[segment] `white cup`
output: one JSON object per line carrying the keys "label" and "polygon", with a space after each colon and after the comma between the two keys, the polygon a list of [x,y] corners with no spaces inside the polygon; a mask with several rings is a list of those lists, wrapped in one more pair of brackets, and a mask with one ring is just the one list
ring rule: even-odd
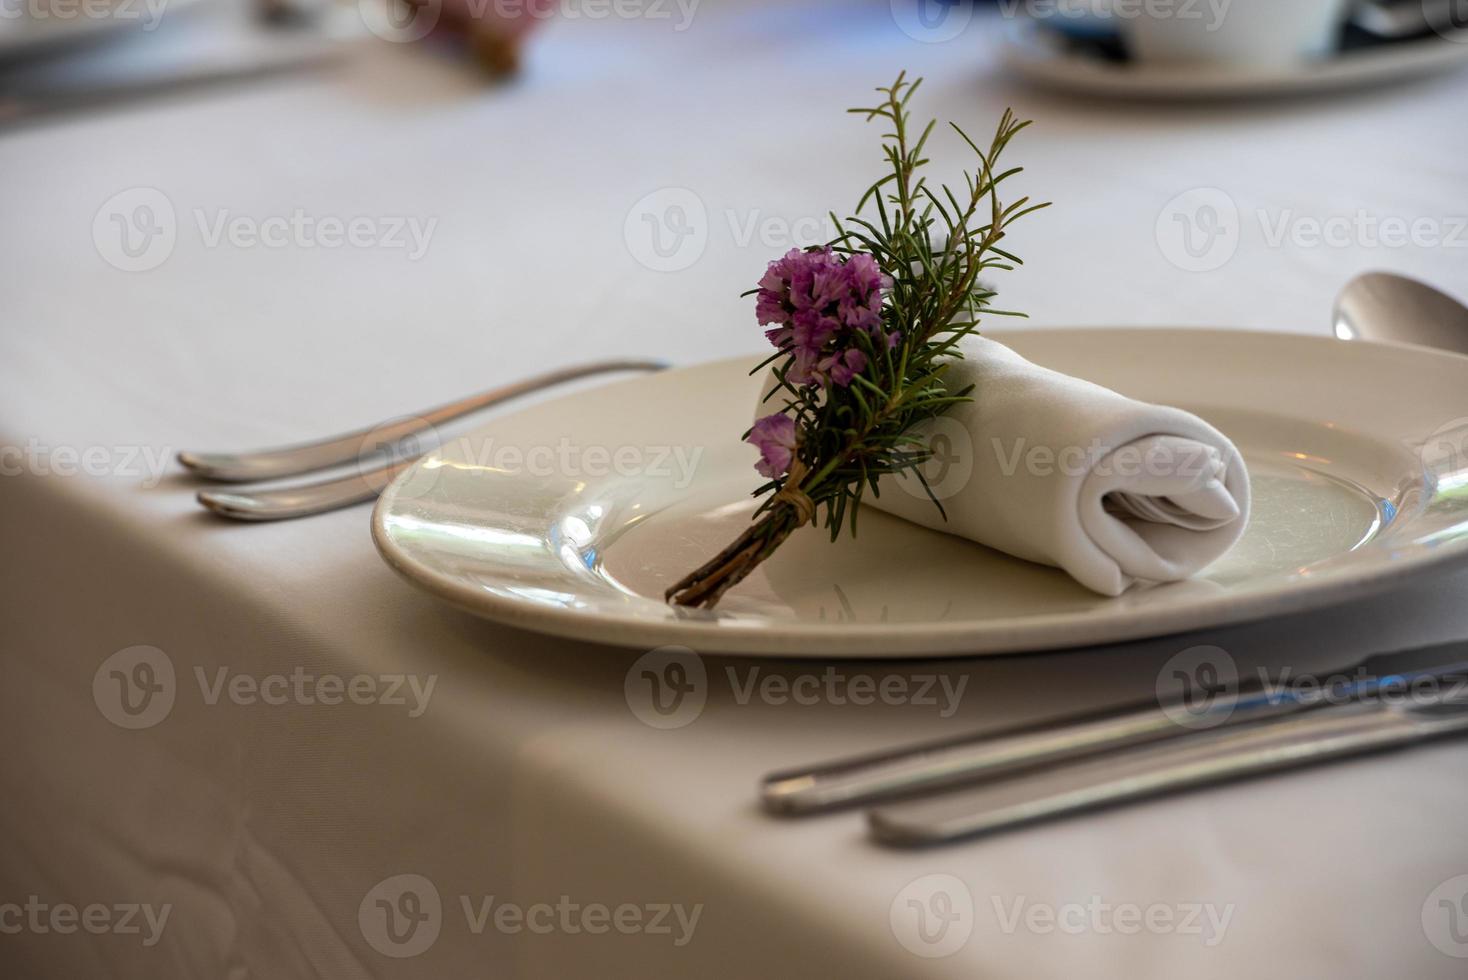
{"label": "white cup", "polygon": [[1138,62],[1260,68],[1285,67],[1333,55],[1341,28],[1356,0],[1114,0],[1118,19],[1132,55]]}

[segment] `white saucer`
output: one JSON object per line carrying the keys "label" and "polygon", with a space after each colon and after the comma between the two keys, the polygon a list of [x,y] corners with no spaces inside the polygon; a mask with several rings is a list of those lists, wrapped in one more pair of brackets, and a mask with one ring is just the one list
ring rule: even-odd
{"label": "white saucer", "polygon": [[[1328,605],[1397,585],[1404,575],[1460,564],[1468,555],[1468,432],[1468,358],[1421,349],[1289,335],[1220,330],[1072,329],[993,334],[1033,360],[1138,397],[1194,410],[1230,436],[1248,459],[1255,501],[1250,528],[1236,549],[1193,581],[1133,590],[1113,600],[1090,593],[1063,574],[865,509],[858,538],[831,544],[822,531],[802,530],[711,613],[670,608],[661,601],[664,588],[735,538],[752,510],[754,449],[741,443],[756,395],[752,358],[718,362],[607,385],[499,418],[420,461],[385,490],[374,512],[371,531],[382,556],[408,580],[470,612],[526,629],[637,648],[679,643],[703,652],[853,657],[996,653],[1093,644],[1169,633]],[[686,477],[676,453],[696,462]]]}
{"label": "white saucer", "polygon": [[1468,64],[1468,31],[1350,51],[1328,60],[1285,68],[1244,70],[1201,66],[1165,66],[1111,62],[1071,50],[1057,32],[1033,20],[1020,20],[1005,31],[1004,64],[1021,77],[1044,86],[1080,95],[1152,100],[1191,100],[1263,97],[1361,87],[1435,73]]}

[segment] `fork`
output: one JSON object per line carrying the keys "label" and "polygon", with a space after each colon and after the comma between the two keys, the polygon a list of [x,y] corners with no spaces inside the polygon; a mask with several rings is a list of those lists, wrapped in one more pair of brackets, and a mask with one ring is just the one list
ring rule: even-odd
{"label": "fork", "polygon": [[[401,451],[415,435],[472,413],[548,387],[604,373],[636,371],[656,372],[668,368],[668,363],[652,360],[608,360],[556,370],[483,392],[408,417],[308,443],[245,453],[180,452],[177,458],[182,465],[203,479],[229,483],[282,479],[357,461],[357,470],[345,476],[283,488],[237,491],[200,491],[196,497],[201,505],[221,516],[246,521],[267,521],[309,516],[372,499],[422,453]],[[386,459],[367,467],[367,460]]]}

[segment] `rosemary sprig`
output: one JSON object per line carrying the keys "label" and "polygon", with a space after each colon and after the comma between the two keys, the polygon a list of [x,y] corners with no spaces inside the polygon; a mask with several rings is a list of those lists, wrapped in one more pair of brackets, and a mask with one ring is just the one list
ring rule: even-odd
{"label": "rosemary sprig", "polygon": [[[848,111],[887,124],[882,143],[888,172],[863,194],[852,217],[842,220],[831,214],[838,235],[826,248],[839,257],[872,256],[890,282],[880,311],[881,330],[849,330],[832,342],[834,351],[857,350],[862,366],[846,383],[835,383],[830,376],[811,377],[788,338],[755,372],[772,370],[779,382],[769,399],[794,422],[796,442],[788,470],[753,491],[764,498],[749,528],[718,555],[668,589],[667,600],[678,605],[712,607],[804,523],[821,522],[834,541],[845,528],[856,534],[860,502],[867,492],[878,497],[882,476],[912,469],[927,490],[920,468],[932,453],[909,433],[912,427],[970,399],[971,387],[951,392],[943,378],[963,338],[977,331],[981,315],[1023,316],[990,307],[995,293],[980,277],[1021,264],[1019,258],[998,246],[1012,222],[1048,205],[1024,197],[1005,203],[999,188],[1022,168],[999,169],[999,159],[1014,137],[1028,125],[1006,109],[986,150],[956,125],[949,124],[979,159],[957,194],[948,185],[930,186],[925,179],[925,148],[937,125],[933,120],[914,136],[908,106],[922,79],[908,82],[903,72],[892,85],[876,90],[883,96],[875,106]],[[927,493],[941,513],[943,508],[929,488]]]}

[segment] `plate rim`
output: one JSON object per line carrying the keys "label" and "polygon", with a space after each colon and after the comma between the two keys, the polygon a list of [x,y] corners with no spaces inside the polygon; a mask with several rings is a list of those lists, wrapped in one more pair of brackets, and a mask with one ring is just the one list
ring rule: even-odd
{"label": "plate rim", "polygon": [[[1397,563],[1369,563],[1328,578],[1301,578],[1270,592],[1204,596],[1186,604],[1140,609],[985,619],[977,632],[972,622],[886,624],[791,622],[768,628],[746,621],[735,625],[703,613],[685,620],[651,620],[599,612],[566,613],[555,607],[537,605],[474,589],[415,563],[393,539],[385,524],[396,492],[435,454],[430,453],[406,469],[385,488],[373,507],[370,525],[373,544],[386,564],[410,583],[464,611],[494,622],[538,633],[618,648],[688,647],[702,653],[811,659],[898,659],[983,656],[1048,652],[1163,637],[1328,608],[1377,593],[1468,560],[1468,539],[1444,545]],[[1191,334],[1229,340],[1244,336],[1267,343],[1369,346],[1381,350],[1468,363],[1468,355],[1413,344],[1385,344],[1319,335],[1255,329],[1156,325],[1118,327],[1046,327],[985,331],[985,335],[1001,341],[1008,337],[1108,332]],[[750,361],[749,354],[673,367],[676,372]],[[635,377],[600,386],[596,390],[637,384],[646,377]],[[579,398],[585,391],[561,396],[553,401]],[[510,417],[529,408],[499,416]]]}

